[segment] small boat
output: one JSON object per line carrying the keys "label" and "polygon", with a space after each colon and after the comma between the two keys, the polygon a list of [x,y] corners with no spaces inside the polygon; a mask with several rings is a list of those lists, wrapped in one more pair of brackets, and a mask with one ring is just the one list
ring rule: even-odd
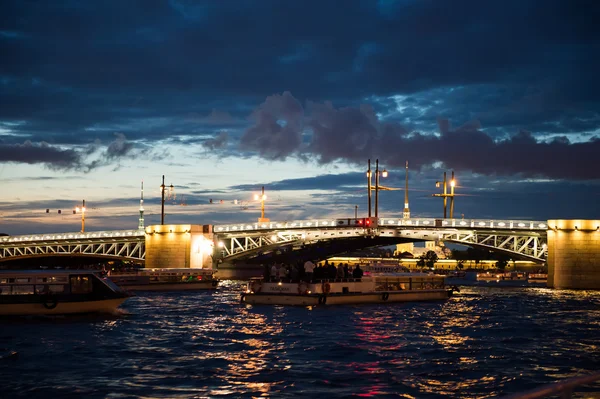
{"label": "small boat", "polygon": [[175,291],[216,289],[218,285],[218,279],[214,279],[214,270],[210,269],[200,269],[186,268],[182,269],[166,268],[158,269],[139,269],[135,271],[127,272],[112,272],[107,275],[115,284],[129,291]]}
{"label": "small boat", "polygon": [[51,315],[58,315],[92,313],[113,313],[130,295],[109,280],[101,278],[96,272],[84,270],[34,270],[30,271],[4,270],[0,272],[0,316]]}
{"label": "small boat", "polygon": [[466,272],[464,271],[449,271],[446,277],[450,279],[453,278],[462,279],[466,278]]}
{"label": "small boat", "polygon": [[359,279],[343,279],[325,280],[314,282],[267,282],[259,278],[251,279],[241,297],[242,303],[255,304],[290,305],[304,306],[403,302],[414,301],[443,300],[447,299],[453,294],[453,289],[446,288],[443,275],[430,275],[419,273],[381,273],[376,275],[366,276]]}
{"label": "small boat", "polygon": [[527,280],[527,274],[523,272],[516,272],[494,273],[487,272],[485,273],[481,273],[477,274],[477,281],[496,281],[498,282],[503,281],[523,281]]}
{"label": "small boat", "polygon": [[530,273],[528,276],[528,282],[531,283],[535,283],[542,284],[540,283],[546,284],[548,279],[548,274],[544,273]]}

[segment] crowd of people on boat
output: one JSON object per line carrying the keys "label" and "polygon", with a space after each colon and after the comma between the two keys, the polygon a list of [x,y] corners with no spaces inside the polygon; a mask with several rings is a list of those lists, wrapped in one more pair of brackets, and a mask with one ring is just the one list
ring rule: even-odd
{"label": "crowd of people on boat", "polygon": [[299,262],[293,264],[275,263],[265,266],[264,277],[265,281],[278,282],[298,282],[333,281],[337,280],[342,281],[350,279],[361,279],[363,275],[363,271],[357,263],[354,269],[346,263],[338,263],[337,267],[333,262],[326,261],[322,264],[307,260],[305,263]]}

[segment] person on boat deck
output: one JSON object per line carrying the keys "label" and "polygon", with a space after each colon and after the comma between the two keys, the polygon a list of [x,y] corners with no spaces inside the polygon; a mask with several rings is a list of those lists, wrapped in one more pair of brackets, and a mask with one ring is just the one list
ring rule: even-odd
{"label": "person on boat deck", "polygon": [[337,270],[335,264],[332,262],[333,263],[329,264],[326,270],[327,270],[327,278],[330,279],[335,279],[337,274]]}
{"label": "person on boat deck", "polygon": [[314,270],[314,273],[313,277],[315,281],[320,280],[324,278],[324,271],[323,273],[324,267],[320,265],[322,264],[317,264]]}
{"label": "person on boat deck", "polygon": [[351,277],[351,275],[348,264],[346,263],[345,262],[343,267],[344,273],[344,278],[346,278],[346,279]]}
{"label": "person on boat deck", "polygon": [[278,275],[278,270],[276,262],[275,264],[274,262],[271,268],[270,275],[271,282],[276,280]]}
{"label": "person on boat deck", "polygon": [[310,260],[307,260],[304,264],[304,270],[307,282],[311,282],[312,278],[313,278],[313,274],[315,267],[314,263]]}
{"label": "person on boat deck", "polygon": [[287,266],[286,265],[282,263],[279,268],[278,271],[278,275],[279,281],[282,281],[287,278],[288,272]]}
{"label": "person on boat deck", "polygon": [[297,266],[293,264],[291,264],[289,268],[289,272],[288,275],[291,282],[295,282],[298,281],[299,276]]}
{"label": "person on boat deck", "polygon": [[342,263],[339,263],[337,267],[337,271],[336,276],[337,279],[341,279],[345,278],[345,272],[344,267]]}
{"label": "person on boat deck", "polygon": [[359,267],[361,266],[357,264],[352,274],[353,278],[357,279],[361,279],[363,275],[363,270]]}

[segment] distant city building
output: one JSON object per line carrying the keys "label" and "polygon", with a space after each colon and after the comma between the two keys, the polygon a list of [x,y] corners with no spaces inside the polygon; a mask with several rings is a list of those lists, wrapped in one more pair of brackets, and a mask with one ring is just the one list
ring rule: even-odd
{"label": "distant city building", "polygon": [[424,247],[415,247],[413,243],[409,243],[397,244],[395,254],[398,255],[407,252],[413,254],[414,258],[417,258],[429,251],[434,251],[437,255],[439,259],[447,259],[446,248],[442,241],[424,241]]}

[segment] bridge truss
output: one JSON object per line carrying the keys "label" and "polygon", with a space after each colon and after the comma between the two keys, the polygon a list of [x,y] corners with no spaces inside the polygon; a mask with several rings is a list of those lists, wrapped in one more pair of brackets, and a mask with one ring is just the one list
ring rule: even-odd
{"label": "bridge truss", "polygon": [[381,218],[376,224],[369,227],[356,225],[356,219],[336,219],[305,221],[277,222],[214,226],[215,238],[221,251],[221,260],[233,259],[269,250],[278,246],[293,244],[308,244],[323,240],[363,237],[382,237],[395,239],[399,242],[414,241],[429,241],[438,240],[504,252],[513,256],[540,262],[545,261],[547,250],[546,222],[532,221],[460,220],[422,219],[391,219]]}
{"label": "bridge truss", "polygon": [[9,237],[2,237],[0,248],[0,261],[13,260],[11,259],[51,256],[91,256],[142,261],[145,259],[145,246],[144,233],[136,230],[123,231],[96,232],[84,233],[67,233]]}

